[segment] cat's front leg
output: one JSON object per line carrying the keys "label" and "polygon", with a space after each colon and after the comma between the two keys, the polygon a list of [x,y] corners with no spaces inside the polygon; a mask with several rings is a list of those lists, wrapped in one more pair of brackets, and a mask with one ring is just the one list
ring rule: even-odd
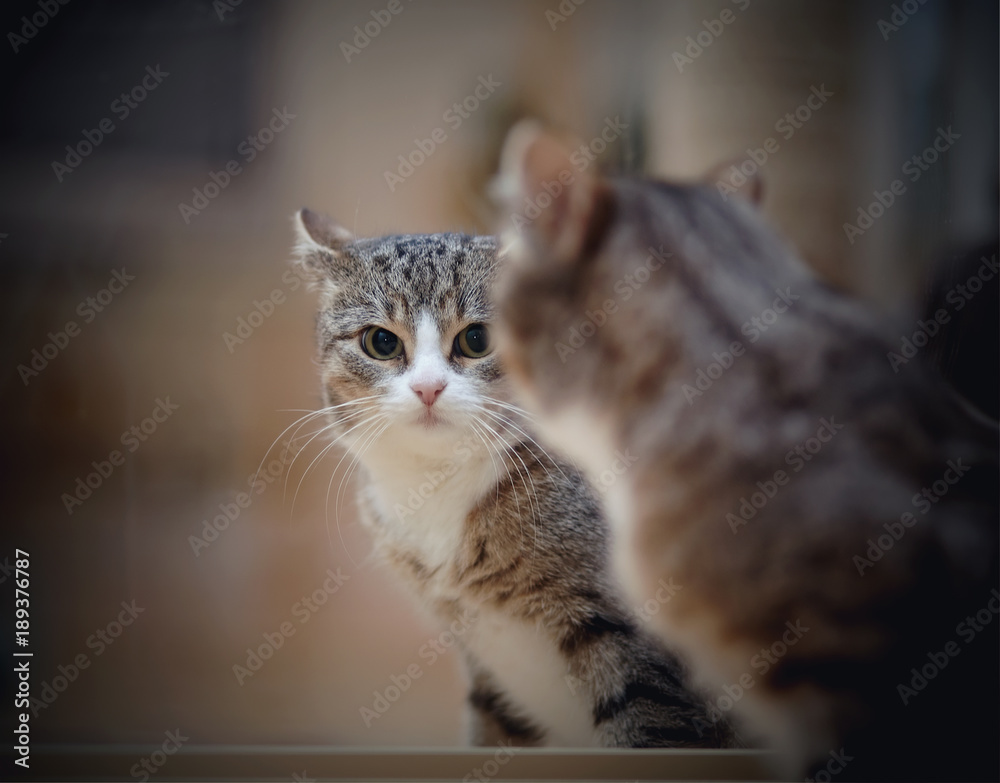
{"label": "cat's front leg", "polygon": [[539,746],[544,744],[545,733],[512,704],[501,688],[483,667],[473,659],[471,655],[466,655],[466,667],[469,673],[470,685],[466,703],[465,724],[467,741],[474,746],[494,746],[498,744],[518,746]]}

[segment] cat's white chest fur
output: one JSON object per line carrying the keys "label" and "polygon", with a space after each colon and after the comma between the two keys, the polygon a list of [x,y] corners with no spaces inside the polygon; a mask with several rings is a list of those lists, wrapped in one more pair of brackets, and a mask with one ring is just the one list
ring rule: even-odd
{"label": "cat's white chest fur", "polygon": [[[423,563],[431,569],[451,563],[461,546],[467,516],[482,498],[495,491],[497,472],[487,454],[475,454],[457,467],[455,473],[436,486],[433,480],[441,467],[425,461],[415,461],[388,450],[365,456],[372,479],[369,496],[382,521],[380,535],[419,554]],[[523,708],[532,721],[546,730],[547,744],[585,747],[597,744],[590,706],[579,686],[568,674],[565,662],[551,637],[542,630],[485,605],[474,606],[476,620],[463,638],[463,644],[483,663],[512,702]],[[433,579],[425,586],[429,597],[449,598],[447,579]]]}
{"label": "cat's white chest fur", "polygon": [[568,676],[565,660],[560,656],[551,638],[540,628],[512,619],[497,611],[481,607],[476,621],[467,633],[465,643],[473,653],[489,670],[510,700],[528,710],[532,720],[546,729],[546,744],[558,746],[591,746],[597,744],[590,705],[584,696],[583,684]]}
{"label": "cat's white chest fur", "polygon": [[424,564],[433,569],[446,564],[454,558],[460,545],[466,519],[481,497],[496,486],[496,473],[486,455],[472,455],[463,462],[454,458],[445,461],[415,460],[412,456],[387,451],[367,456],[373,484],[369,496],[383,523],[381,533],[399,544],[419,552]]}

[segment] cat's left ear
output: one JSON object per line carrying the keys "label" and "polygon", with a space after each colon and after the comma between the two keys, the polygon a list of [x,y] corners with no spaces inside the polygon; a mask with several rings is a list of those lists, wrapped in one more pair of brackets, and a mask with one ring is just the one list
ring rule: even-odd
{"label": "cat's left ear", "polygon": [[558,261],[568,262],[580,255],[593,231],[601,202],[607,196],[600,181],[575,167],[570,154],[558,139],[533,121],[522,121],[509,132],[502,151],[499,174],[494,184],[495,193],[507,213],[503,231],[506,240],[527,238],[537,244],[546,255]]}
{"label": "cat's left ear", "polygon": [[313,282],[335,279],[337,270],[342,266],[344,248],[354,240],[353,234],[325,215],[303,208],[294,217],[296,240],[294,255],[295,262]]}

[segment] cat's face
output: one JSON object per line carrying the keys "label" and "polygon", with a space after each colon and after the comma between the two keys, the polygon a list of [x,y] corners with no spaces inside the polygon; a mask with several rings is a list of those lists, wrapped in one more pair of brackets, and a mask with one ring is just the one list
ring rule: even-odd
{"label": "cat's face", "polygon": [[[642,395],[659,396],[674,380],[683,381],[738,339],[747,340],[739,331],[743,319],[723,324],[733,313],[760,314],[774,299],[778,279],[788,284],[787,250],[765,225],[748,199],[739,196],[725,199],[708,184],[674,185],[638,180],[602,180],[578,171],[562,145],[539,129],[523,125],[513,130],[504,152],[498,188],[504,201],[502,240],[505,265],[498,291],[499,323],[507,367],[536,407],[555,415],[580,403],[590,414],[631,407]],[[706,336],[693,347],[690,334]]]}
{"label": "cat's face", "polygon": [[340,425],[346,444],[360,447],[370,438],[397,443],[422,454],[449,453],[455,442],[481,424],[483,408],[507,397],[491,328],[493,317],[491,294],[495,273],[496,249],[494,238],[449,234],[394,236],[356,241],[325,218],[304,210],[299,219],[300,258],[320,284],[322,296],[318,325],[325,402]]}

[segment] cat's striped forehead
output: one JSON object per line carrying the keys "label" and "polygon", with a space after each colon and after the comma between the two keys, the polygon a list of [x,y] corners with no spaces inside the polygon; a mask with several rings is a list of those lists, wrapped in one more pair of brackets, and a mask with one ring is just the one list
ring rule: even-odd
{"label": "cat's striped forehead", "polygon": [[370,322],[392,322],[414,331],[421,313],[428,313],[443,331],[458,320],[485,321],[492,318],[491,291],[496,273],[496,242],[493,237],[448,233],[423,235],[404,235],[358,240],[342,250],[342,275],[338,283],[333,307],[327,315],[336,322],[335,331],[348,331]]}

